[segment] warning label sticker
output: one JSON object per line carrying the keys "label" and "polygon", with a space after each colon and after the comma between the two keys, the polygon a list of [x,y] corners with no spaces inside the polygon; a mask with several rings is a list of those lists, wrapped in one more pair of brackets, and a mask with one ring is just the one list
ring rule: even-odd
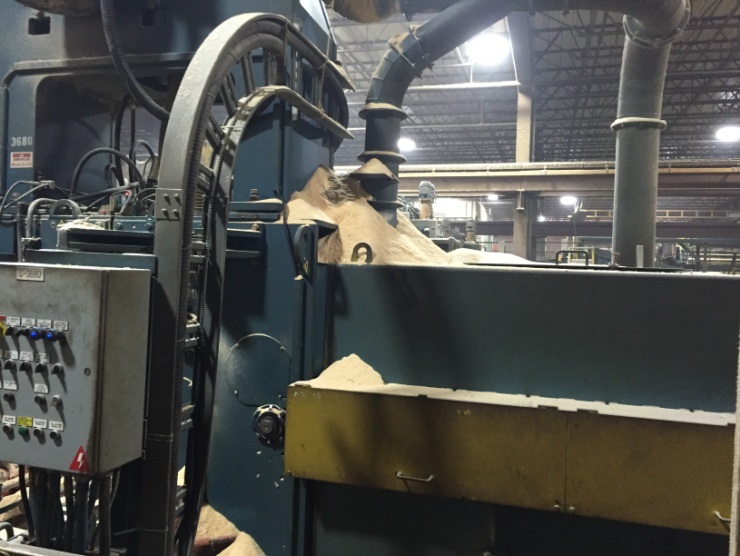
{"label": "warning label sticker", "polygon": [[80,446],[73,459],[69,467],[71,471],[82,473],[90,473],[91,471],[89,464],[87,460],[83,446]]}
{"label": "warning label sticker", "polygon": [[10,167],[12,169],[33,168],[33,152],[11,152]]}
{"label": "warning label sticker", "polygon": [[17,422],[19,426],[24,426],[29,427],[33,426],[33,419],[32,417],[22,416],[18,416],[17,418]]}

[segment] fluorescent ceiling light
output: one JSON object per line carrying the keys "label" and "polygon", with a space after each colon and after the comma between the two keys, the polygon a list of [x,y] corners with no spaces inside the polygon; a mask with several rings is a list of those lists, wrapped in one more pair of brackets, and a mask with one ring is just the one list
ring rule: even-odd
{"label": "fluorescent ceiling light", "polygon": [[716,139],[721,142],[736,142],[740,141],[740,126],[726,126],[717,130],[716,135]]}
{"label": "fluorescent ceiling light", "polygon": [[576,197],[572,196],[564,196],[560,198],[560,203],[565,206],[573,206],[577,204],[578,200]]}
{"label": "fluorescent ceiling light", "polygon": [[543,215],[539,215],[537,219],[538,222],[544,222],[546,221],[546,217]]}
{"label": "fluorescent ceiling light", "polygon": [[414,140],[409,138],[403,137],[398,140],[398,147],[401,152],[408,152],[416,150],[417,146]]}
{"label": "fluorescent ceiling light", "polygon": [[508,58],[511,51],[511,44],[508,38],[503,35],[487,31],[479,34],[467,42],[466,49],[469,64],[470,63],[481,66],[495,66],[500,64]]}
{"label": "fluorescent ceiling light", "polygon": [[487,200],[490,201],[496,201],[499,199],[499,195],[497,194],[488,194],[487,196]]}

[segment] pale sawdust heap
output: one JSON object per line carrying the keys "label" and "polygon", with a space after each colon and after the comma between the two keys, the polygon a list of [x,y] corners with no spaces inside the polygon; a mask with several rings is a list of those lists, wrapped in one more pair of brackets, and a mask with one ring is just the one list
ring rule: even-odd
{"label": "pale sawdust heap", "polygon": [[197,539],[215,539],[223,537],[236,537],[236,541],[219,554],[223,556],[265,556],[265,554],[251,536],[241,531],[225,517],[207,504],[202,507],[196,535]]}
{"label": "pale sawdust heap", "polygon": [[447,254],[448,258],[453,265],[457,265],[469,263],[508,264],[531,264],[529,261],[513,254],[473,250],[473,249],[462,248],[453,251]]}
{"label": "pale sawdust heap", "polygon": [[354,353],[335,362],[326,369],[316,378],[308,382],[311,386],[318,387],[327,387],[325,388],[348,386],[380,386],[384,384],[382,376],[372,367]]}
{"label": "pale sawdust heap", "polygon": [[399,221],[396,228],[389,225],[384,219],[368,202],[369,196],[355,180],[337,178],[327,167],[318,168],[304,189],[294,194],[288,204],[288,221],[322,220],[337,224],[338,230],[319,241],[319,262],[328,264],[349,263],[354,247],[360,243],[367,243],[373,251],[373,264],[425,264],[445,265],[450,263],[447,255],[417,229],[403,214],[399,214]]}

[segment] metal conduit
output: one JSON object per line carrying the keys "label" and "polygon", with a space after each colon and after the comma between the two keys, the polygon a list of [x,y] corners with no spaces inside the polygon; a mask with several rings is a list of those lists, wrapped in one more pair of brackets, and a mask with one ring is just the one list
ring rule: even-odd
{"label": "metal conduit", "polygon": [[[626,36],[620,85],[617,118],[612,127],[616,135],[615,208],[613,236],[613,250],[620,265],[637,266],[638,250],[643,253],[645,266],[653,266],[660,132],[668,125],[661,119],[662,97],[670,46],[687,24],[690,16],[689,0],[569,0],[569,9],[598,9],[623,13]],[[425,9],[446,7],[441,13],[415,30],[391,40],[389,49],[375,71],[361,116],[366,122],[365,151],[358,157],[363,162],[377,157],[396,177],[404,159],[397,146],[402,121],[407,115],[401,108],[405,94],[413,80],[442,56],[513,11],[546,11],[563,9],[562,0],[464,0],[453,2],[434,2],[419,0],[403,3],[406,14]],[[375,197],[377,207],[389,223],[396,224],[397,184],[370,191]]]}

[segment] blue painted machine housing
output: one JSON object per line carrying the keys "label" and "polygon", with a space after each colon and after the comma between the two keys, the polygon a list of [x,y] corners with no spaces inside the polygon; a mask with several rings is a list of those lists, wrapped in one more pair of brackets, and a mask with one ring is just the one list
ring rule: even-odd
{"label": "blue painted machine housing", "polygon": [[[114,118],[126,94],[126,87],[114,70],[104,38],[99,14],[83,18],[50,14],[50,33],[38,35],[29,34],[28,22],[35,14],[34,10],[13,1],[0,3],[4,47],[0,55],[0,192],[19,180],[53,180],[61,187],[67,187],[76,164],[90,149],[110,145]],[[154,88],[149,90],[157,101],[165,105],[173,100],[177,82],[193,54],[208,34],[220,23],[237,14],[263,11],[280,14],[297,23],[303,33],[323,51],[333,57],[335,47],[321,0],[228,0],[186,1],[162,0],[154,12],[147,7],[151,2],[134,0],[117,3],[117,17],[124,50],[136,76]],[[257,189],[262,198],[274,196],[280,164],[278,143],[282,134],[279,114],[275,114],[270,129],[253,138],[243,154],[251,160],[249,171],[236,178],[235,200],[247,200],[251,189]],[[329,164],[337,146],[304,122],[298,122],[286,135],[288,158],[305,160],[305,164],[287,165],[283,180],[291,191],[301,187],[319,164]],[[91,158],[81,177],[78,191],[96,191],[107,187],[105,169],[109,163],[108,156]],[[137,112],[139,136],[157,147],[160,124],[140,108]],[[32,163],[13,162],[13,154],[30,153]],[[7,254],[12,244],[0,238],[0,252]],[[298,138],[289,137],[297,130]]]}

